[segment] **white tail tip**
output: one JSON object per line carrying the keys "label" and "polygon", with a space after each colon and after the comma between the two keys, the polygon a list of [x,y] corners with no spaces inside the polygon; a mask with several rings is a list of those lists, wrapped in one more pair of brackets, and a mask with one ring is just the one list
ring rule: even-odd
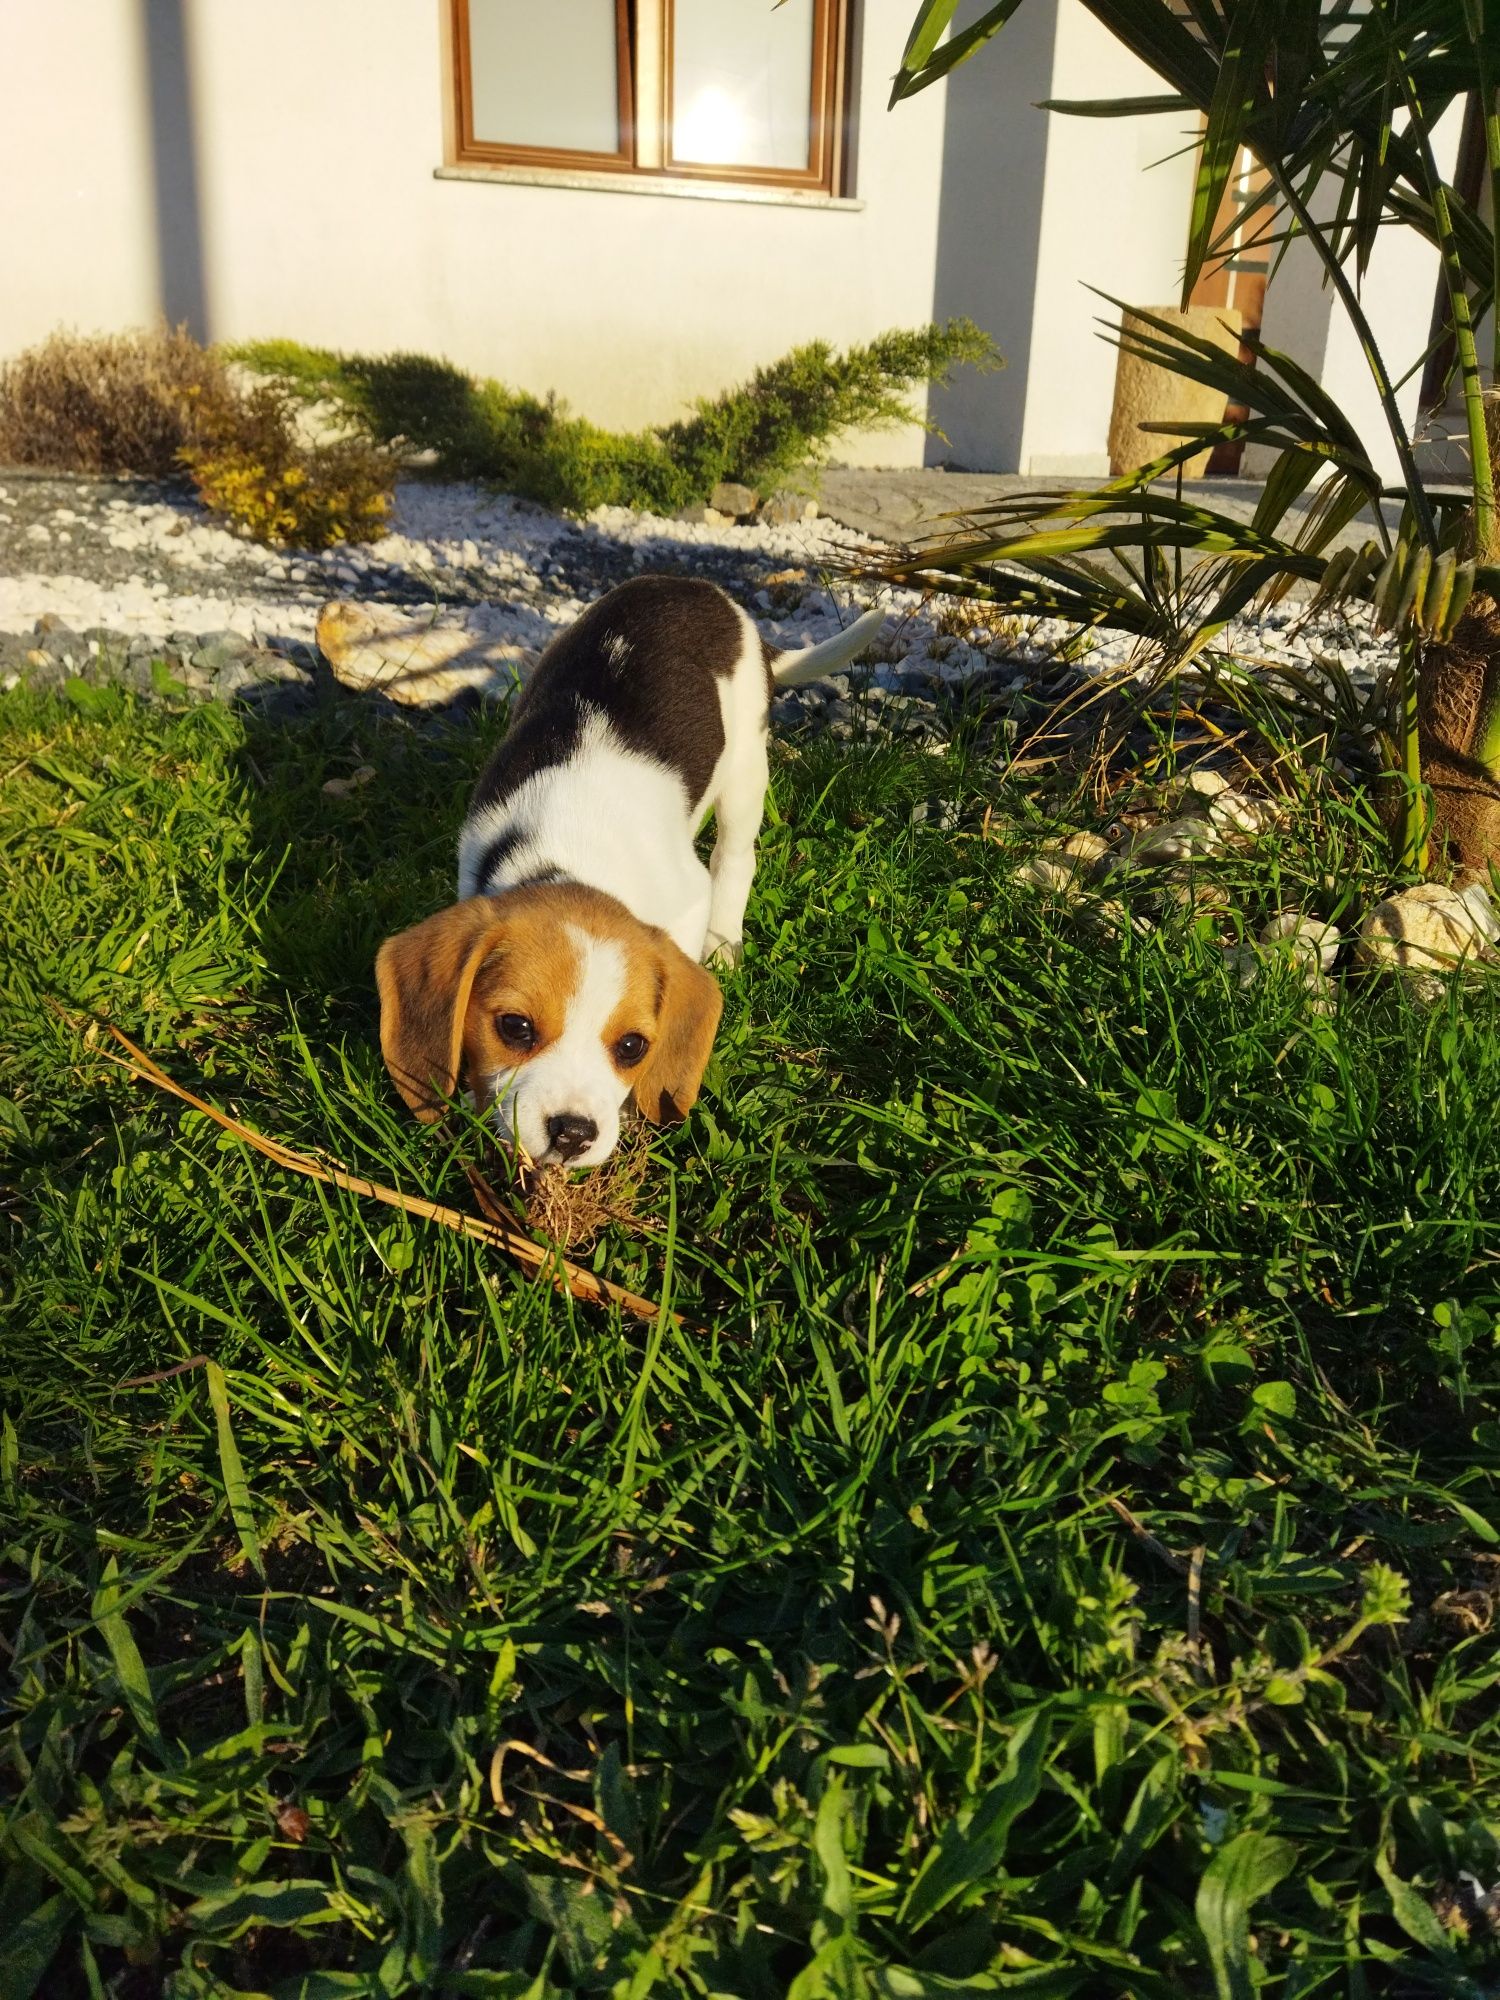
{"label": "white tail tip", "polygon": [[772,672],[775,683],[779,688],[794,688],[827,676],[846,664],[866,647],[885,622],[885,612],[877,607],[866,611],[844,630],[808,648],[781,654],[773,663]]}

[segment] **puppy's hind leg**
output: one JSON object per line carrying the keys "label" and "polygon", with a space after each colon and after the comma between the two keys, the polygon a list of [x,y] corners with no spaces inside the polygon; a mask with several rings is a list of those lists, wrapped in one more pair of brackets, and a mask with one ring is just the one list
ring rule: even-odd
{"label": "puppy's hind leg", "polygon": [[742,952],[744,918],[756,866],[756,842],[761,826],[769,773],[766,730],[762,727],[746,733],[736,747],[715,798],[715,841],[709,865],[711,892],[709,923],[703,954],[704,963],[738,965]]}

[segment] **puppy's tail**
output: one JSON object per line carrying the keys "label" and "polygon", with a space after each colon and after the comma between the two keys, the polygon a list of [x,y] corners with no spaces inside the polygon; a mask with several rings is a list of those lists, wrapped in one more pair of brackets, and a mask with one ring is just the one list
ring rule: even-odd
{"label": "puppy's tail", "polygon": [[827,676],[846,664],[865,648],[883,624],[886,614],[880,608],[871,608],[839,633],[810,647],[777,655],[772,660],[771,671],[776,686],[781,689],[796,688]]}

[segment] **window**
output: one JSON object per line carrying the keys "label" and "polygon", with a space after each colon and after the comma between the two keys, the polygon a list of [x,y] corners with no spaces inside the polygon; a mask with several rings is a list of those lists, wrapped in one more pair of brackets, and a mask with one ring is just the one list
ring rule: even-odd
{"label": "window", "polygon": [[459,163],[528,166],[838,192],[845,0],[602,0],[452,0],[456,152]]}

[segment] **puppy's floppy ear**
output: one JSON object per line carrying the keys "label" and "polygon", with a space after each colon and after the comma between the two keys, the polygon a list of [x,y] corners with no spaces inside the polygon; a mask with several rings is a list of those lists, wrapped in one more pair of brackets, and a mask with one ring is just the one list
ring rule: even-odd
{"label": "puppy's floppy ear", "polygon": [[664,984],[656,1038],[633,1085],[634,1102],[645,1117],[658,1124],[682,1121],[694,1103],[709,1059],[723,1007],[722,993],[713,976],[683,953],[668,937],[660,938],[659,963]]}
{"label": "puppy's floppy ear", "polygon": [[381,1005],[381,1048],[389,1071],[407,1105],[426,1123],[436,1118],[459,1084],[465,1018],[476,975],[487,958],[502,945],[505,928],[494,898],[476,897],[448,908],[385,942],[376,956],[375,970]]}

